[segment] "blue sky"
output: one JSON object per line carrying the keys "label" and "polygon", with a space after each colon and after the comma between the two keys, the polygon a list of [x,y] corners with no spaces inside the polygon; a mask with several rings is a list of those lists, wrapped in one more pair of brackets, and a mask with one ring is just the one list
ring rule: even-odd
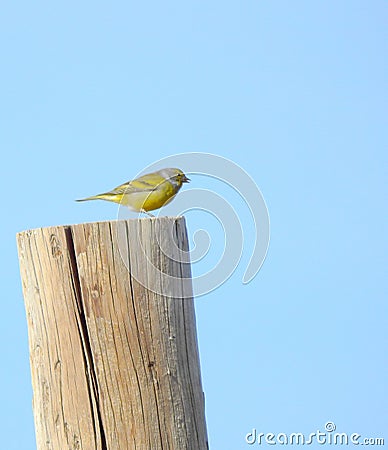
{"label": "blue sky", "polygon": [[[234,161],[251,175],[263,194],[271,217],[271,241],[266,261],[256,278],[248,286],[241,283],[253,234],[248,213],[226,186],[195,175],[190,186],[209,188],[238,205],[246,246],[240,265],[233,276],[218,289],[196,300],[197,320],[210,449],[234,450],[249,448],[244,436],[254,428],[261,432],[313,432],[333,420],[339,432],[359,433],[364,437],[386,437],[387,412],[387,284],[384,276],[387,262],[386,195],[386,127],[387,97],[386,29],[387,5],[382,1],[254,1],[42,2],[6,2],[0,18],[1,86],[0,118],[1,176],[4,218],[2,243],[3,305],[0,330],[3,365],[1,372],[1,407],[2,447],[9,449],[35,449],[26,321],[21,290],[14,233],[33,227],[115,219],[118,208],[108,203],[76,204],[73,199],[111,189],[161,158],[185,152],[210,152]],[[222,230],[209,215],[192,210],[187,216],[189,230],[208,229],[217,251]],[[211,253],[193,268],[199,272],[209,270],[214,259]]]}

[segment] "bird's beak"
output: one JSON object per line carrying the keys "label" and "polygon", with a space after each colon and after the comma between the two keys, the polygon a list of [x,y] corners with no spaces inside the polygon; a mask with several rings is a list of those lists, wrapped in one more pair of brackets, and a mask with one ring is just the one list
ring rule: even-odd
{"label": "bird's beak", "polygon": [[182,180],[183,183],[187,182],[185,183],[187,183],[191,181],[188,177],[185,176],[187,175],[183,175]]}

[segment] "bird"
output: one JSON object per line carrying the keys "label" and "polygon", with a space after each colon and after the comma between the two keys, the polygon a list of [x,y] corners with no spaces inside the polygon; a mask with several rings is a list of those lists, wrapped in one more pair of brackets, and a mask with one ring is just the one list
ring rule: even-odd
{"label": "bird", "polygon": [[190,180],[179,168],[165,168],[154,172],[146,174],[118,186],[111,191],[76,200],[80,202],[99,199],[109,201],[127,206],[132,211],[145,213],[150,216],[154,216],[149,212],[158,209],[172,201],[184,183],[190,182]]}

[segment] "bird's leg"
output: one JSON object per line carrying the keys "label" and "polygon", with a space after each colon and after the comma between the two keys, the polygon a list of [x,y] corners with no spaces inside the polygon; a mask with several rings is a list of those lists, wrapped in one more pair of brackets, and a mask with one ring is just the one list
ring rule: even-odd
{"label": "bird's leg", "polygon": [[143,209],[141,209],[140,212],[145,214],[149,216],[150,217],[155,217],[154,215],[147,211]]}

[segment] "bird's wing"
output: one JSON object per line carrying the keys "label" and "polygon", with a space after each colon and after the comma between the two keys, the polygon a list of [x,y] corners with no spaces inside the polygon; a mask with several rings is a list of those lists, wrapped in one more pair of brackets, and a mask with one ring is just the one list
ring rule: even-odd
{"label": "bird's wing", "polygon": [[136,179],[125,183],[117,187],[110,192],[112,193],[119,194],[141,192],[151,192],[160,187],[160,185],[167,180],[157,173],[151,173],[153,174],[148,174],[140,177]]}

